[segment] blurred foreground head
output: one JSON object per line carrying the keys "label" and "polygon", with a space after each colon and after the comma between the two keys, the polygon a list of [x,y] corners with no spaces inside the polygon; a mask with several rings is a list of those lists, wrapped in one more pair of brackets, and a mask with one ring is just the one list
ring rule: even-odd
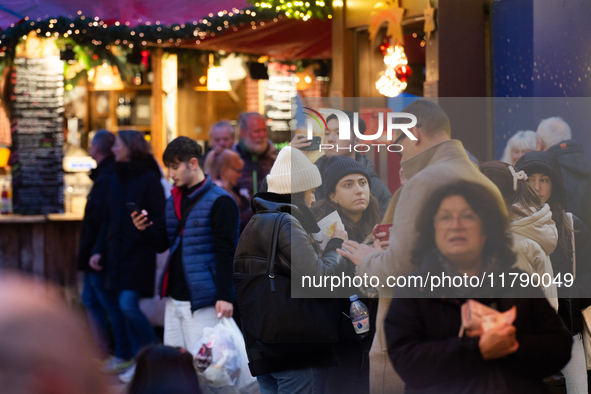
{"label": "blurred foreground head", "polygon": [[62,300],[56,289],[49,285],[12,273],[2,272],[0,276],[0,391],[5,394],[100,394],[109,392],[94,356],[95,352],[84,325]]}

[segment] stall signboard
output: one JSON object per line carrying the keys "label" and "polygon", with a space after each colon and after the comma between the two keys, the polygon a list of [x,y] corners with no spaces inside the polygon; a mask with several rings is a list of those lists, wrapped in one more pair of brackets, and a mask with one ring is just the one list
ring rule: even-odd
{"label": "stall signboard", "polygon": [[269,77],[265,91],[264,104],[264,109],[267,120],[267,125],[272,133],[278,134],[273,140],[290,140],[292,116],[291,109],[291,101],[297,94],[297,82],[295,72],[295,65],[292,70],[290,66],[277,63],[269,63]]}
{"label": "stall signboard", "polygon": [[32,58],[16,57],[11,72],[11,101],[12,163],[13,205],[14,213],[21,214],[64,213],[64,197],[63,154],[64,90],[63,65],[58,56],[40,58]]}

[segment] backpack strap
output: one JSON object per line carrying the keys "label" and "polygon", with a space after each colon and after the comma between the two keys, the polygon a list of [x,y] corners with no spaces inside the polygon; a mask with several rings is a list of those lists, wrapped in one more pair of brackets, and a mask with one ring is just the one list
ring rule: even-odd
{"label": "backpack strap", "polygon": [[268,274],[270,281],[271,291],[274,292],[276,291],[275,284],[274,263],[276,255],[278,235],[279,231],[277,228],[277,225],[280,220],[286,213],[281,214],[276,216],[273,225],[273,232],[271,246],[268,257]]}

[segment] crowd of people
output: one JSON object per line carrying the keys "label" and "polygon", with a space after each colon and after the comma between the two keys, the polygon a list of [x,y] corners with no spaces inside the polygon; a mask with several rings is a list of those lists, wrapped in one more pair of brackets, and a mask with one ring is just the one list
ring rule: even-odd
{"label": "crowd of people", "polygon": [[[437,104],[418,99],[402,110],[417,117],[417,126],[408,129],[417,139],[408,138],[398,129],[393,136],[401,147],[401,187],[392,195],[376,173],[369,157],[345,148],[356,142],[338,140],[338,118],[329,115],[323,142],[335,146],[313,163],[301,149],[311,145],[303,134],[296,134],[288,147],[278,151],[267,136],[265,117],[253,112],[240,115],[238,142],[231,122],[221,121],[211,127],[208,154],[195,140],[179,136],[166,147],[162,160],[175,187],[167,191],[164,175],[141,133],[125,129],[114,135],[105,130],[95,133],[89,152],[98,164],[91,174],[94,185],[88,197],[81,233],[79,267],[84,273],[82,299],[104,373],[118,373],[130,393],[201,393],[192,354],[204,333],[225,318],[234,318],[242,331],[250,371],[261,393],[418,393],[479,392],[502,393],[545,392],[548,377],[562,374],[568,394],[588,392],[583,311],[591,305],[591,169],[565,121],[559,118],[543,119],[537,131],[520,131],[508,141],[502,160],[477,163],[459,140],[453,140],[450,119]],[[41,355],[47,363],[14,363],[5,356],[17,343],[0,339],[0,381],[8,393],[104,393],[108,392],[91,356],[89,341],[79,321],[70,316],[51,321],[38,343],[48,343],[63,330],[75,340],[52,355]],[[502,290],[491,284],[477,288],[444,287],[431,291],[425,287],[343,286],[336,289],[334,298],[313,297],[292,286],[295,277],[368,276],[386,280],[411,274],[426,278],[436,271],[453,277],[509,274],[556,278],[570,274],[574,279],[570,288],[552,281],[546,286],[512,286]],[[8,277],[0,288],[0,334],[22,327],[23,338],[36,323],[22,311],[68,314],[53,290],[45,301],[23,296],[22,307],[6,308],[12,299],[34,285],[21,278]],[[169,250],[165,269],[156,282],[159,295],[166,299],[162,342],[139,306],[140,298],[153,295],[155,284],[155,255]],[[477,301],[483,308],[514,316],[501,324],[468,326],[464,323],[467,300]],[[370,331],[360,335],[355,330],[348,315],[351,295],[367,305]],[[338,216],[327,243],[322,246],[316,236],[320,221],[336,212]],[[78,361],[51,364],[70,351],[83,354]],[[88,369],[70,381],[62,374],[67,368]],[[37,357],[33,343],[27,357]],[[364,132],[367,125],[359,119],[359,131]]]}

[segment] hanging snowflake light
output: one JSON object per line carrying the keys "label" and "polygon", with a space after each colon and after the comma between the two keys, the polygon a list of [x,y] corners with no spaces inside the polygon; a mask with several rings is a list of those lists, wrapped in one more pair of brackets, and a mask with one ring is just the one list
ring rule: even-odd
{"label": "hanging snowflake light", "polygon": [[[376,83],[376,87],[380,93],[385,96],[392,97],[398,96],[401,92],[405,90],[407,86],[406,80],[410,74],[410,67],[407,66],[408,60],[405,54],[404,49],[401,45],[392,46],[390,45],[385,48],[385,52],[384,62],[386,66],[386,70],[381,73],[381,77]],[[399,72],[402,70],[404,71],[404,76]]]}

